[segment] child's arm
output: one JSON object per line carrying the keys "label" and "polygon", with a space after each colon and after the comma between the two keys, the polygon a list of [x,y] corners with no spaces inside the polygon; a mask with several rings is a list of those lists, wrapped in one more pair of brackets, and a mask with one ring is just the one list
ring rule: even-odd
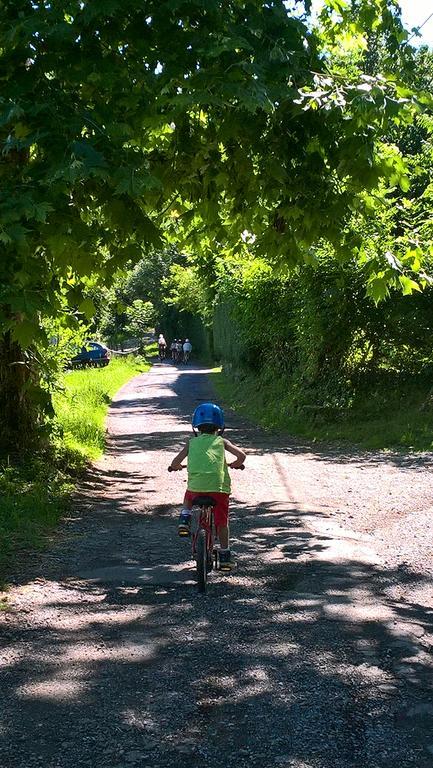
{"label": "child's arm", "polygon": [[232,468],[239,468],[243,465],[246,458],[246,454],[242,450],[226,439],[223,439],[225,449],[230,453],[236,456],[236,460],[227,465]]}
{"label": "child's arm", "polygon": [[186,458],[188,454],[189,444],[189,439],[181,450],[173,459],[169,467],[169,471],[174,471],[182,469],[182,461]]}

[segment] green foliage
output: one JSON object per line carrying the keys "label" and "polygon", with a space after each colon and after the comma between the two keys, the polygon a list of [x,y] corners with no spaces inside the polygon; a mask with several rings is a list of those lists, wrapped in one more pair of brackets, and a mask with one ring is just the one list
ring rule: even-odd
{"label": "green foliage", "polygon": [[129,307],[126,307],[126,314],[128,323],[126,329],[132,336],[143,340],[145,335],[155,323],[155,310],[151,302],[139,299],[135,299]]}
{"label": "green foliage", "polygon": [[365,294],[370,274],[352,260],[339,266],[327,253],[316,254],[316,265],[306,267],[287,276],[276,277],[267,265],[260,263],[240,266],[222,282],[215,309],[214,332],[214,347],[228,369],[243,376],[254,372],[265,392],[278,379],[283,382],[285,412],[292,415],[302,407],[351,408],[358,391],[365,391],[366,381],[373,385],[386,374],[417,375],[433,363],[430,340],[433,332],[432,288],[410,296],[394,295],[376,306]]}
{"label": "green foliage", "polygon": [[117,267],[140,256],[141,243],[158,243],[161,223],[171,221],[178,233],[193,226],[200,241],[206,235],[235,243],[245,226],[256,234],[261,252],[290,260],[300,257],[301,247],[327,235],[334,241],[358,189],[375,186],[381,176],[389,178],[396,170],[383,164],[375,151],[376,134],[411,110],[411,99],[399,97],[395,82],[382,77],[345,83],[335,80],[323,56],[339,33],[362,35],[372,28],[402,37],[393,2],[361,0],[357,5],[355,30],[352,17],[342,5],[335,18],[333,5],[319,32],[309,30],[302,11],[287,11],[283,2],[268,3],[231,0],[222,6],[216,2],[147,2],[113,0],[108,13],[103,2],[47,6],[12,0],[3,4],[0,16],[0,45],[4,75],[0,106],[1,176],[0,235],[7,258],[2,261],[2,324],[13,331],[23,347],[43,335],[39,317],[62,313],[62,298],[69,307],[80,308],[91,280],[108,281]]}
{"label": "green foliage", "polygon": [[[132,336],[141,336],[143,330],[152,325],[166,329],[167,324],[170,328],[172,313],[167,309],[165,281],[173,264],[184,261],[184,257],[172,246],[163,250],[152,249],[148,252],[144,251],[140,260],[135,266],[130,265],[117,275],[111,288],[100,294],[98,309],[94,324],[95,330],[105,338],[111,346],[120,345]],[[147,306],[148,310],[153,306],[153,312],[145,312],[144,317],[148,318],[143,327],[131,327],[131,318],[134,314],[135,301],[141,302]]]}
{"label": "green foliage", "polygon": [[[407,170],[398,148],[379,144],[395,125],[406,125],[429,98],[416,97],[406,82],[399,83],[396,72],[406,70],[406,57],[397,48],[405,38],[395,0],[357,0],[356,5],[328,0],[315,30],[308,21],[309,0],[289,8],[285,2],[194,0],[123,0],[46,3],[6,0],[0,8],[0,54],[3,74],[0,101],[0,240],[4,254],[0,262],[0,326],[17,344],[15,366],[22,363],[22,350],[47,347],[46,320],[50,318],[67,327],[91,319],[96,289],[109,284],[120,269],[141,259],[144,247],[159,247],[163,237],[198,253],[204,273],[220,249],[236,249],[244,229],[255,235],[254,252],[274,264],[301,264],[311,246],[326,238],[343,255],[359,244],[342,234],[354,212],[363,217],[367,206],[360,203],[361,192],[407,186]],[[29,362],[25,381],[0,383],[0,408],[9,413],[12,400],[28,407],[30,389],[38,400],[38,367]],[[365,73],[361,58],[371,31],[381,39],[382,72]],[[380,272],[370,291],[378,299],[387,288],[388,271]],[[417,281],[410,277],[396,282],[408,293]]]}
{"label": "green foliage", "polygon": [[402,381],[401,376],[385,378],[380,382],[370,383],[369,387],[360,394],[349,410],[329,406],[305,407],[293,412],[286,382],[278,377],[269,378],[266,385],[253,374],[240,376],[217,369],[212,373],[212,381],[222,402],[267,429],[307,438],[313,441],[336,441],[340,443],[356,444],[365,449],[397,449],[407,451],[431,451],[433,447],[433,406],[431,384],[428,378]]}
{"label": "green foliage", "polygon": [[76,476],[84,470],[87,460],[97,458],[104,448],[105,438],[104,422],[109,404],[113,395],[128,379],[149,367],[145,361],[129,358],[113,359],[106,368],[75,371],[65,374],[64,390],[56,392],[54,400],[56,413],[56,430],[51,442],[42,453],[14,465],[7,462],[0,464],[0,578],[10,568],[14,560],[26,551],[39,549],[46,545],[48,536],[68,507]]}
{"label": "green foliage", "polygon": [[94,459],[101,455],[105,444],[105,419],[108,407],[115,392],[134,375],[147,370],[150,366],[145,362],[141,362],[132,357],[112,359],[109,365],[104,368],[79,370],[66,373],[64,379],[64,389],[55,393],[54,404],[57,429],[63,444],[67,449],[78,453],[87,458]]}
{"label": "green foliage", "polygon": [[51,453],[18,467],[7,465],[0,467],[0,580],[15,557],[30,549],[40,549],[47,542],[47,536],[65,511],[72,488],[72,481],[67,471],[57,464]]}
{"label": "green foliage", "polygon": [[[340,234],[340,243],[352,244],[339,265],[324,242],[305,251],[306,268],[277,276],[266,262],[237,257],[230,270],[221,270],[214,319],[215,344],[227,372],[242,383],[241,391],[248,394],[244,406],[257,413],[264,424],[288,428],[302,434],[353,439],[368,445],[368,433],[377,445],[397,444],[431,448],[429,412],[419,408],[429,399],[429,377],[433,360],[430,341],[433,329],[432,292],[432,203],[431,174],[433,166],[431,111],[430,107],[410,125],[388,126],[382,145],[376,145],[383,163],[392,169],[391,188],[381,183],[372,192],[361,191],[352,218]],[[411,59],[414,69],[406,73],[408,81],[428,89],[432,79],[432,56],[423,50]],[[397,406],[399,396],[410,414],[403,418]],[[315,95],[319,100],[328,98],[323,89]]]}
{"label": "green foliage", "polygon": [[166,303],[174,306],[181,312],[189,312],[205,319],[211,317],[211,308],[209,304],[204,286],[196,269],[192,266],[183,266],[179,264],[173,264],[170,268],[169,276],[165,279],[163,284],[167,294]]}

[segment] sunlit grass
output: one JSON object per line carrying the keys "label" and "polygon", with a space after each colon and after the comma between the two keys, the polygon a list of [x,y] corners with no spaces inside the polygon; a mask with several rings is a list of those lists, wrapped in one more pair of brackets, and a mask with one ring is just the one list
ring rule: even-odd
{"label": "sunlit grass", "polygon": [[216,368],[212,373],[212,382],[223,403],[268,429],[315,441],[331,441],[355,444],[362,448],[382,450],[389,449],[416,451],[431,451],[433,447],[433,407],[427,386],[407,383],[398,391],[380,392],[376,399],[371,395],[354,402],[353,407],[345,409],[301,410],[294,412],[293,403],[289,404],[281,382],[265,386],[255,376],[247,376],[237,379]]}
{"label": "sunlit grass", "polygon": [[56,420],[63,434],[63,442],[67,448],[78,452],[91,459],[95,459],[103,452],[105,440],[105,420],[109,404],[113,396],[120,387],[135,375],[148,370],[150,366],[146,361],[138,361],[132,357],[114,358],[106,368],[92,368],[68,372],[64,380],[64,391],[56,393],[54,400]]}
{"label": "sunlit grass", "polygon": [[118,389],[135,375],[147,370],[151,367],[145,360],[129,357],[113,359],[105,369],[87,369],[66,373],[64,379],[64,390],[56,393],[54,400],[56,419],[55,437],[42,453],[29,459],[19,466],[0,465],[0,578],[11,571],[12,565],[30,551],[42,548],[47,543],[47,538],[67,509],[77,474],[85,468],[87,460],[97,458],[104,450],[106,416],[111,399]]}
{"label": "sunlit grass", "polygon": [[64,511],[73,486],[71,479],[54,465],[52,456],[47,455],[44,462],[34,461],[18,468],[6,467],[0,470],[0,576],[13,559],[30,548],[34,550],[42,547],[46,539],[46,535],[53,528]]}

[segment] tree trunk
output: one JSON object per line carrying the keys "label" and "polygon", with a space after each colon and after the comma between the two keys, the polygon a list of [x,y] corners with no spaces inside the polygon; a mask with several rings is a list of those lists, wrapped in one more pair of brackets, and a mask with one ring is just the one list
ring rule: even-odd
{"label": "tree trunk", "polygon": [[30,398],[31,379],[32,379],[30,367],[19,344],[12,340],[10,332],[0,336],[0,455],[20,453],[30,445],[34,440],[37,424],[37,417],[35,407]]}

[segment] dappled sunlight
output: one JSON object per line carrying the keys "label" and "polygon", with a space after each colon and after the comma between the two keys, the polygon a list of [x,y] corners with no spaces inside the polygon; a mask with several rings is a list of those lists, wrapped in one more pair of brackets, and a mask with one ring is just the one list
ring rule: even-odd
{"label": "dappled sunlight", "polygon": [[[125,389],[113,411],[119,433],[110,436],[109,452],[83,485],[78,510],[68,523],[69,537],[56,549],[50,577],[18,586],[19,603],[10,620],[2,672],[9,695],[9,718],[2,724],[9,738],[18,738],[21,708],[33,702],[43,715],[28,720],[28,750],[22,757],[30,767],[32,751],[44,752],[39,722],[59,722],[59,732],[51,735],[49,744],[88,737],[87,763],[95,766],[164,765],[192,768],[202,764],[217,765],[223,740],[239,766],[267,768],[271,761],[278,768],[343,768],[375,765],[368,752],[369,724],[392,752],[413,730],[412,710],[433,680],[431,652],[433,617],[422,601],[403,597],[397,586],[403,583],[411,595],[433,587],[430,574],[403,565],[393,569],[375,555],[371,537],[344,527],[324,504],[307,504],[299,479],[300,446],[279,447],[277,463],[269,446],[257,436],[244,472],[233,474],[231,529],[236,568],[230,575],[212,571],[207,596],[197,595],[190,543],[176,537],[177,514],[185,486],[185,474],[165,471],[170,459],[189,432],[189,416],[198,401],[210,397],[201,371],[178,373],[170,367],[167,375],[154,377],[134,396]],[[247,446],[250,438],[244,424],[230,416],[229,436]],[[317,456],[312,450],[308,455],[309,485],[314,490]],[[92,745],[103,739],[105,749],[96,756]],[[55,563],[62,546],[67,548],[61,559],[61,576]]]}
{"label": "dappled sunlight", "polygon": [[342,602],[328,602],[322,605],[323,612],[326,618],[336,620],[344,619],[345,621],[354,622],[374,621],[379,619],[384,622],[393,616],[393,612],[390,607],[371,600],[366,604],[361,604],[362,596],[359,594],[353,597],[356,602],[349,604],[350,596]]}
{"label": "dappled sunlight", "polygon": [[143,708],[127,709],[119,713],[119,719],[127,725],[139,730],[152,733],[157,733],[161,730],[159,724],[152,715],[150,709],[143,706]]}
{"label": "dappled sunlight", "polygon": [[71,680],[68,672],[68,678],[56,677],[49,681],[27,683],[26,685],[19,687],[16,691],[18,698],[47,700],[55,703],[56,701],[60,702],[66,700],[81,699],[89,690],[91,686],[89,682],[80,680]]}
{"label": "dappled sunlight", "polygon": [[[401,640],[404,627],[394,623],[394,603],[388,604],[388,614],[367,615],[351,610],[366,601],[375,612],[375,585],[369,565],[355,562],[335,565],[338,582],[333,582],[330,563],[315,563],[316,578],[321,574],[321,592],[304,589],[312,572],[308,563],[298,565],[297,588],[274,589],[274,579],[285,585],[279,572],[288,570],[283,562],[270,569],[262,562],[242,566],[239,574],[212,581],[212,594],[203,599],[197,597],[193,586],[168,584],[149,587],[121,585],[98,595],[97,606],[83,612],[72,633],[70,626],[62,643],[59,627],[55,627],[57,648],[62,649],[56,655],[47,653],[51,643],[47,635],[38,652],[37,647],[29,648],[33,665],[40,668],[39,680],[25,680],[17,690],[17,700],[35,700],[56,708],[70,701],[85,711],[90,697],[107,701],[113,723],[123,723],[134,735],[134,743],[139,751],[150,745],[168,749],[173,763],[175,754],[191,756],[202,745],[213,743],[213,731],[224,734],[229,743],[235,733],[237,745],[255,743],[254,727],[260,731],[263,745],[271,745],[271,739],[280,739],[282,754],[290,754],[290,725],[300,712],[308,711],[319,729],[325,727],[327,711],[317,704],[317,690],[331,701],[336,720],[352,717],[351,691],[357,687],[357,707],[376,714],[379,723],[383,721],[383,702],[394,699],[403,679],[416,686],[429,662],[418,653],[416,639],[412,650],[402,648],[396,670],[384,652],[394,640]],[[333,768],[333,756],[322,751],[320,767]],[[189,711],[192,723],[183,739],[185,711]],[[335,603],[341,613],[332,617],[324,614]],[[329,736],[339,744],[339,731],[330,729]],[[265,591],[255,595],[256,584],[267,586]],[[299,752],[299,766],[309,763]],[[328,629],[324,635],[320,618],[325,619]],[[230,626],[230,644],[226,635],[228,621]],[[171,716],[164,716],[168,705]]]}
{"label": "dappled sunlight", "polygon": [[269,693],[273,690],[274,686],[268,671],[263,667],[243,669],[238,675],[218,675],[220,676],[210,675],[194,683],[198,689],[198,705],[201,706],[216,701],[222,696],[224,705],[237,704],[242,704],[242,702],[253,697]]}
{"label": "dappled sunlight", "polygon": [[9,645],[7,649],[7,655],[3,654],[0,657],[0,670],[9,667],[13,667],[17,665],[25,658],[26,654],[25,650],[22,646],[17,644],[16,646]]}
{"label": "dappled sunlight", "polygon": [[72,631],[79,630],[91,629],[108,623],[112,626],[118,626],[127,625],[132,621],[148,618],[152,611],[147,608],[143,607],[133,607],[129,608],[122,608],[122,611],[105,610],[101,612],[81,613],[77,616],[76,611],[71,611],[69,617],[63,613],[62,618],[58,617],[47,621],[47,626],[51,626],[54,629],[59,628]]}
{"label": "dappled sunlight", "polygon": [[160,643],[140,642],[129,642],[125,640],[113,645],[105,643],[98,647],[93,647],[89,649],[88,643],[77,644],[65,650],[62,656],[62,663],[69,664],[74,664],[78,663],[86,665],[92,664],[96,662],[106,661],[130,663],[142,663],[151,661],[156,655],[161,645]]}
{"label": "dappled sunlight", "polygon": [[[255,646],[255,650],[251,651],[250,655],[258,658],[269,659],[281,657],[281,658],[288,657],[293,661],[295,660],[296,656],[303,655],[303,651],[302,646],[289,640],[282,640],[279,642],[268,642],[265,644],[258,642]],[[286,623],[277,619],[277,623]]]}

